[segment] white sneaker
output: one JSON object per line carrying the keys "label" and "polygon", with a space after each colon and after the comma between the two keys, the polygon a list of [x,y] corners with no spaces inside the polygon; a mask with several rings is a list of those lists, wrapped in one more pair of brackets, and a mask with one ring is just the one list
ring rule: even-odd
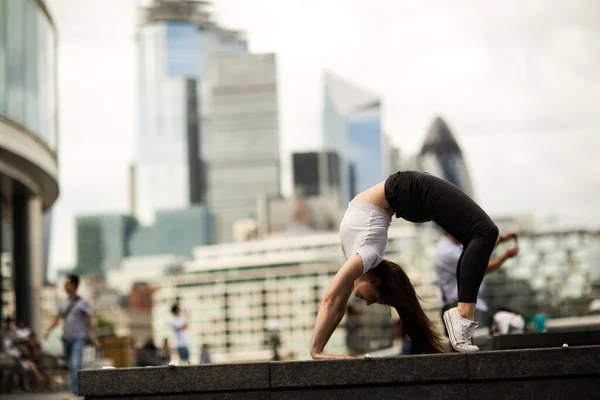
{"label": "white sneaker", "polygon": [[475,352],[479,350],[478,346],[472,345],[471,339],[478,324],[475,322],[467,320],[460,315],[456,307],[454,307],[444,312],[443,317],[444,321],[452,347],[459,352]]}

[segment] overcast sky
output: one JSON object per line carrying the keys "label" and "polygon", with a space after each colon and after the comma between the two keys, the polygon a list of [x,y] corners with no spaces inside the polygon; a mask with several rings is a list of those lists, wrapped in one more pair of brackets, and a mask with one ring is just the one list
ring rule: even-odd
{"label": "overcast sky", "polygon": [[[452,129],[467,158],[479,203],[492,215],[529,212],[542,222],[552,216],[567,224],[600,226],[600,162],[600,2],[593,0],[413,0],[216,0],[215,16],[222,26],[246,30],[251,52],[277,52],[280,83],[281,156],[284,168],[284,192],[289,193],[289,152],[315,148],[320,144],[321,124],[322,70],[329,70],[380,96],[383,104],[383,128],[405,155],[416,153],[434,116],[440,114]],[[135,159],[136,122],[135,83],[135,0],[46,0],[59,31],[60,171],[61,195],[55,207],[50,268],[72,266],[75,261],[74,214],[127,211],[127,165]]]}

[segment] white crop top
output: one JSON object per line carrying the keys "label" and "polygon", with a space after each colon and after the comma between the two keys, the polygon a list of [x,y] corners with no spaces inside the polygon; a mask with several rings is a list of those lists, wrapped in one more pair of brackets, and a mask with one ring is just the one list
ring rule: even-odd
{"label": "white crop top", "polygon": [[349,204],[345,214],[341,222],[339,231],[342,249],[346,259],[355,254],[360,255],[362,259],[364,268],[363,273],[378,265],[382,261],[388,238],[388,231],[391,221],[393,213],[391,210],[389,212],[373,204],[366,202],[353,200]]}

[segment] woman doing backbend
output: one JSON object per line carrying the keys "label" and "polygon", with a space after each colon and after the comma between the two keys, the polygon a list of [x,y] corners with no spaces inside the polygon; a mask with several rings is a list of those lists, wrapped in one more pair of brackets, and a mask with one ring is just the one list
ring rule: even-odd
{"label": "woman doing backbend", "polygon": [[408,277],[400,266],[383,258],[392,216],[416,223],[433,221],[464,245],[464,250],[457,264],[458,306],[446,311],[443,316],[452,347],[459,352],[475,352],[479,349],[470,342],[476,326],[474,318],[477,295],[498,236],[498,229],[487,214],[467,195],[451,183],[426,173],[406,171],[393,174],[386,180],[357,195],[350,203],[340,225],[340,236],[343,252],[347,259],[333,279],[323,299],[318,312],[311,345],[311,355],[314,359],[345,358],[349,356],[324,354],[326,344],[343,317],[350,294],[365,301],[367,305],[377,303],[395,307],[412,342],[412,354],[441,352],[441,338],[421,307],[415,290]]}

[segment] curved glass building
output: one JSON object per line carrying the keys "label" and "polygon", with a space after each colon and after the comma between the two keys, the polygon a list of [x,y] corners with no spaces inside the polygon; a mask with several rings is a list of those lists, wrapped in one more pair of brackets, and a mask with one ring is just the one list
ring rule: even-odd
{"label": "curved glass building", "polygon": [[459,146],[448,126],[442,118],[436,117],[431,126],[427,134],[417,160],[418,168],[423,171],[444,179],[452,183],[460,188],[472,198],[474,194],[472,185],[466,164]]}
{"label": "curved glass building", "polygon": [[45,255],[42,214],[53,205],[59,195],[57,152],[58,138],[57,119],[56,66],[56,33],[53,20],[44,2],[40,0],[0,0],[0,242],[2,246],[1,306],[2,317],[9,315],[26,320],[35,331],[39,326],[39,297],[43,281]]}

